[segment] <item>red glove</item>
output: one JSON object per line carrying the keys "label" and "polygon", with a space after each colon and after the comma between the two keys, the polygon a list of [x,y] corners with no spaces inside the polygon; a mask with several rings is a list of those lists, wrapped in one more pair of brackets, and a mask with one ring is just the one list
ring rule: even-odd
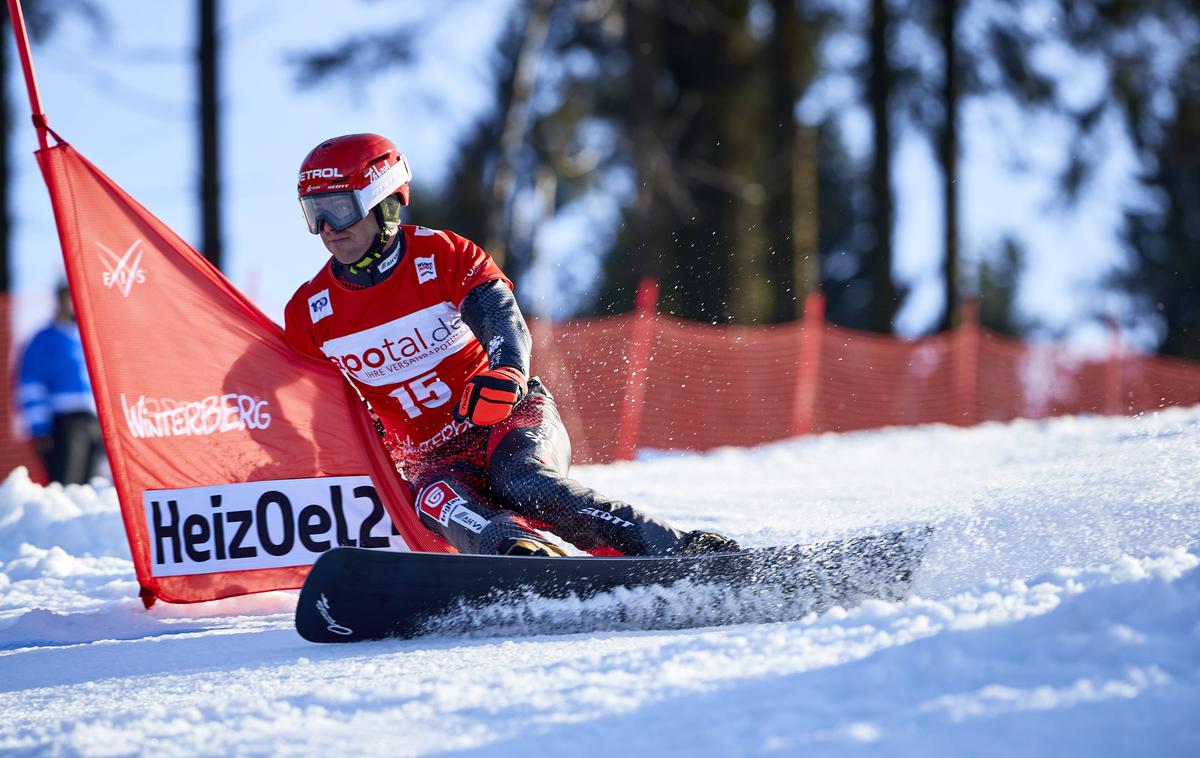
{"label": "red glove", "polygon": [[453,413],[455,419],[459,421],[468,421],[478,426],[489,426],[499,423],[508,417],[527,392],[527,379],[524,373],[515,368],[505,366],[479,373],[469,379],[464,389],[459,402]]}

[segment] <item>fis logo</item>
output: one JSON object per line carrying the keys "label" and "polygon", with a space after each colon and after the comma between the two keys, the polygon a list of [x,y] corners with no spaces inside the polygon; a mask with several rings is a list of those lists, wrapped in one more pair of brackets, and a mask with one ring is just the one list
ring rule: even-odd
{"label": "fis logo", "polygon": [[102,275],[102,280],[105,288],[112,289],[116,288],[124,297],[128,297],[134,284],[144,284],[146,279],[145,270],[139,265],[144,253],[141,247],[143,241],[138,239],[122,254],[118,254],[100,242],[95,243],[101,248],[102,254],[101,260],[107,270]]}
{"label": "fis logo", "polygon": [[339,168],[320,168],[318,169],[313,169],[300,172],[298,182],[302,183],[306,181],[315,179],[338,178],[344,178]]}
{"label": "fis logo", "polygon": [[373,182],[385,173],[390,167],[392,165],[385,160],[378,164],[369,166],[364,173],[365,177],[369,182]]}
{"label": "fis logo", "polygon": [[419,284],[421,284],[436,279],[437,275],[435,264],[435,259],[432,255],[424,258],[415,256],[414,261]]}
{"label": "fis logo", "polygon": [[308,302],[311,320],[315,324],[325,317],[333,315],[333,310],[329,295],[328,289],[325,289],[309,298]]}

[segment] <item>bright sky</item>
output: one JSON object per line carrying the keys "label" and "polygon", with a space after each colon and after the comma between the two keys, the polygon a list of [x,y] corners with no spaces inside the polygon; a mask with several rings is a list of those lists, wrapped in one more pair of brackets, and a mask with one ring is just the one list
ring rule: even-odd
{"label": "bright sky", "polygon": [[[306,152],[329,135],[371,130],[391,137],[410,158],[419,192],[422,181],[441,182],[461,131],[488,106],[491,90],[490,52],[513,0],[454,2],[450,12],[431,13],[447,4],[245,0],[223,3],[223,168],[226,275],[277,321],[289,295],[327,259],[321,243],[306,232],[295,198],[296,169]],[[33,50],[42,97],[51,126],[134,197],[193,244],[199,244],[198,137],[194,123],[193,2],[124,1],[103,3],[113,21],[109,39],[100,39],[77,19],[68,20],[50,42]],[[1096,302],[1091,296],[1102,274],[1124,257],[1117,239],[1118,205],[1128,188],[1132,157],[1117,138],[1100,174],[1101,179],[1076,211],[1061,216],[1050,178],[1066,144],[1063,126],[1052,119],[1028,117],[1004,102],[973,102],[963,110],[964,152],[960,187],[966,265],[994,250],[1004,233],[1015,234],[1030,246],[1029,274],[1021,285],[1020,306],[1056,326],[1075,324]],[[896,145],[897,276],[913,288],[898,321],[901,333],[921,334],[940,313],[941,193],[937,170],[927,142],[902,132]],[[36,142],[33,128],[18,128],[14,162],[18,174],[14,271],[18,336],[36,327],[49,315],[49,291],[62,276],[61,255],[47,194],[32,155]],[[341,82],[303,91],[295,86],[288,54],[324,48],[362,30],[396,25],[406,19],[418,41],[418,66],[356,87]],[[838,112],[854,152],[869,155],[870,133],[865,110],[853,103],[852,86],[833,80],[800,113]],[[539,246],[552,267],[582,230],[614,215],[611,200],[592,200],[593,210],[580,208],[540,234]],[[552,292],[555,274],[540,271],[525,286]],[[20,113],[19,126],[28,125],[23,85],[13,81]],[[862,52],[851,42],[839,54],[852,58]],[[1148,332],[1133,338],[1147,344]]]}
{"label": "bright sky", "polygon": [[[225,274],[271,316],[281,321],[284,303],[298,285],[315,273],[328,256],[319,240],[306,232],[294,188],[300,160],[320,141],[339,134],[367,131],[389,135],[410,158],[417,184],[442,179],[460,130],[488,104],[492,74],[486,63],[510,0],[453,3],[453,14],[441,14],[436,25],[413,23],[421,63],[407,75],[389,74],[358,88],[340,83],[301,91],[295,84],[289,54],[328,47],[354,32],[429,19],[423,7],[414,5],[307,0],[222,2],[224,45],[222,68]],[[194,2],[165,3],[149,0],[102,3],[112,19],[111,37],[104,42],[75,18],[66,23],[49,43],[34,48],[34,61],[45,111],[53,129],[192,245],[200,244],[200,213],[197,201],[199,137],[195,125]],[[32,127],[16,129],[17,146],[13,158],[18,176],[13,286],[22,299],[16,313],[18,334],[35,327],[50,314],[48,292],[63,275],[61,252],[46,188],[35,163],[36,136]],[[24,86],[14,71],[14,103],[20,107],[18,127],[29,125]]]}

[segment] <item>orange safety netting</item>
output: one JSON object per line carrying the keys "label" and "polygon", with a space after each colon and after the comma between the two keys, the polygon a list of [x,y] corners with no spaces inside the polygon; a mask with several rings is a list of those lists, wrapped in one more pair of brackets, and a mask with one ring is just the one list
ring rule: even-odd
{"label": "orange safety netting", "polygon": [[1076,414],[1129,414],[1200,403],[1200,363],[1124,352],[1114,343],[1114,353],[1101,359],[1078,359],[1062,344],[1023,342],[987,331],[974,324],[914,341],[823,324],[818,319],[765,327],[698,324],[648,313],[551,324],[535,323],[534,371],[544,379],[557,398],[580,463],[603,463],[630,457],[634,448],[696,450],[764,443],[804,433],[838,432],[930,423],[968,425],[982,422]]}
{"label": "orange safety netting", "polygon": [[[1029,343],[993,333],[974,325],[912,341],[810,321],[771,326],[717,326],[687,322],[663,315],[626,315],[553,323],[533,321],[534,369],[556,396],[579,463],[602,463],[629,457],[633,448],[705,450],[720,446],[760,444],[802,433],[840,432],[925,423],[967,424],[1073,414],[1130,414],[1200,403],[1200,363],[1115,350],[1107,359],[1079,360],[1057,343]],[[34,473],[41,472],[9,406],[0,410],[0,471],[27,464]],[[645,340],[642,365],[637,367],[637,339]],[[0,297],[0,315],[9,315],[9,299]],[[12,398],[10,376],[0,380]],[[633,439],[622,445],[622,433]]]}
{"label": "orange safety netting", "polygon": [[0,398],[5,398],[7,402],[0,402],[0,476],[4,476],[18,466],[26,466],[35,480],[44,481],[45,477],[42,465],[32,444],[24,432],[24,423],[17,406],[17,388],[21,345],[14,345],[12,331],[14,298],[10,295],[0,295],[0,354],[9,357],[4,370],[0,370]]}

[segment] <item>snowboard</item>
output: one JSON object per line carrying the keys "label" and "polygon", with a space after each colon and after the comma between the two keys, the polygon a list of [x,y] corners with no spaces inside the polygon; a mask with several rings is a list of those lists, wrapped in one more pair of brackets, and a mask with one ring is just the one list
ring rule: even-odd
{"label": "snowboard", "polygon": [[[602,615],[625,618],[624,629],[680,628],[798,617],[837,606],[847,607],[871,598],[896,601],[904,598],[922,558],[932,527],[921,527],[813,544],[746,549],[740,552],[671,557],[525,557],[379,551],[341,546],[324,553],[314,564],[301,590],[295,617],[297,632],[311,642],[345,642],[470,632],[491,618],[512,617],[514,607],[531,619],[521,630],[533,634],[572,630],[538,628],[538,601],[608,599],[613,603],[596,605]],[[639,588],[655,588],[651,598],[637,601]],[[586,605],[573,601],[568,607],[577,609]]]}

